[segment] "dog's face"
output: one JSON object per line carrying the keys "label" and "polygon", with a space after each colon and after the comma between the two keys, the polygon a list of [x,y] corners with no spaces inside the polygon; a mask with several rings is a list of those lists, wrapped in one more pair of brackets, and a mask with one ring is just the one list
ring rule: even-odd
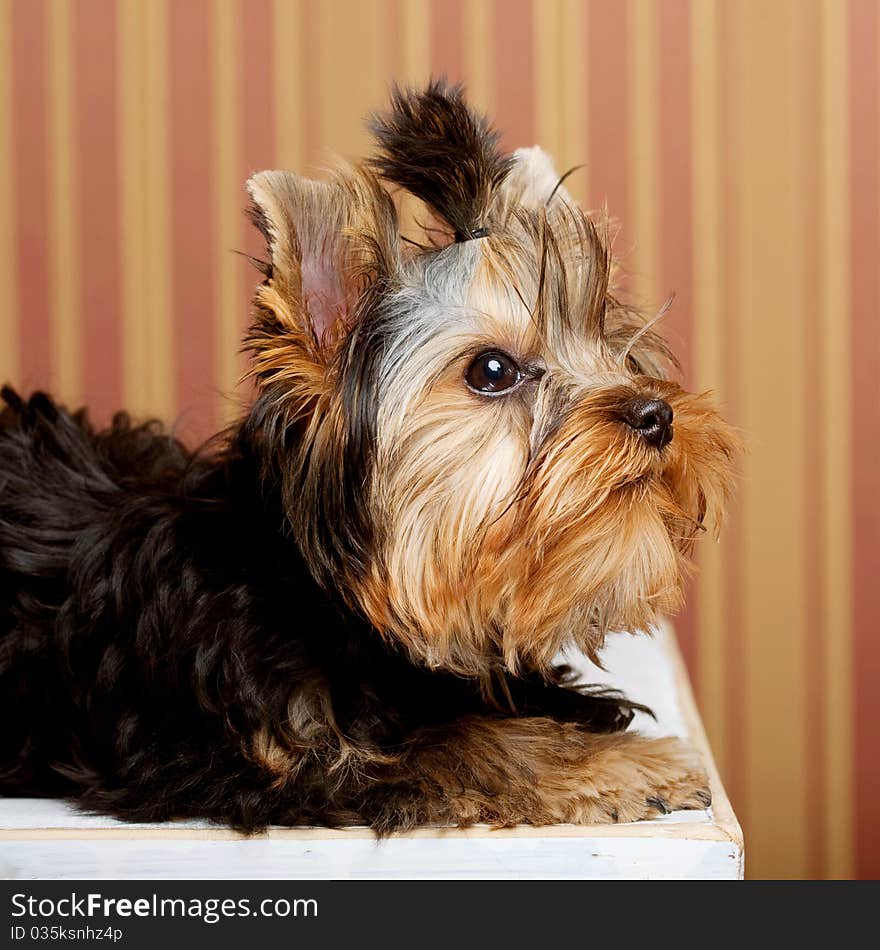
{"label": "dog's face", "polygon": [[[393,112],[374,127],[382,150],[373,165],[341,171],[328,185],[309,182],[287,173],[262,173],[250,181],[257,222],[267,236],[271,262],[257,297],[257,320],[248,340],[263,389],[261,418],[273,426],[288,517],[315,577],[347,598],[380,630],[395,637],[421,660],[467,673],[482,673],[501,657],[509,667],[546,665],[567,639],[594,653],[608,629],[646,627],[679,605],[691,545],[705,523],[718,523],[730,487],[735,438],[705,397],[689,394],[663,376],[669,361],[661,340],[638,314],[616,302],[609,289],[608,241],[567,195],[546,156],[536,148],[500,157],[492,133],[465,108],[457,91],[434,86],[421,95],[397,96]],[[379,176],[426,202],[426,245],[415,249],[401,237],[400,217]]]}

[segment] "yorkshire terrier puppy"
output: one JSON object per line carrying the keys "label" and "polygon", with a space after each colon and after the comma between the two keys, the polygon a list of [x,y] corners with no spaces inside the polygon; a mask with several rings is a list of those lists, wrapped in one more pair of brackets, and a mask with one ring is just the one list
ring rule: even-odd
{"label": "yorkshire terrier puppy", "polygon": [[[717,523],[730,487],[735,437],[704,395],[689,394],[668,378],[669,353],[649,322],[614,298],[607,235],[569,196],[546,155],[536,148],[503,155],[490,125],[466,106],[460,89],[435,82],[422,92],[395,91],[390,112],[373,120],[376,154],[320,183],[278,170],[249,180],[253,219],[267,241],[265,279],[256,292],[254,321],[245,340],[259,392],[244,419],[206,451],[191,453],[154,423],[136,424],[120,413],[106,431],[94,431],[84,411],[69,413],[41,393],[24,400],[7,387],[0,429],[0,792],[65,797],[82,807],[139,822],[201,816],[248,830],[272,824],[368,824],[381,834],[426,823],[496,825],[630,821],[710,803],[707,778],[696,755],[678,739],[650,739],[625,731],[638,705],[608,691],[579,687],[553,659],[569,643],[595,658],[608,631],[646,629],[679,605],[690,549],[704,524]],[[420,236],[402,232],[401,194],[419,203]]]}

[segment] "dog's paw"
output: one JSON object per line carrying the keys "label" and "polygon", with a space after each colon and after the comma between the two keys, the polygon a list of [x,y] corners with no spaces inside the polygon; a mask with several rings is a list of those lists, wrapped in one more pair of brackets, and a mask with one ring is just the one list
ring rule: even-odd
{"label": "dog's paw", "polygon": [[681,740],[673,738],[651,739],[628,735],[625,742],[611,743],[586,760],[579,776],[569,776],[567,800],[557,799],[556,807],[561,813],[561,820],[580,824],[630,822],[654,818],[679,810],[698,810],[708,808],[712,801],[708,778],[697,751]]}
{"label": "dog's paw", "polygon": [[699,810],[709,808],[712,800],[708,777],[698,752],[692,747],[678,739],[660,739],[649,743],[643,753],[644,757],[637,757],[634,766],[645,776],[645,808],[640,818],[650,818],[680,810]]}

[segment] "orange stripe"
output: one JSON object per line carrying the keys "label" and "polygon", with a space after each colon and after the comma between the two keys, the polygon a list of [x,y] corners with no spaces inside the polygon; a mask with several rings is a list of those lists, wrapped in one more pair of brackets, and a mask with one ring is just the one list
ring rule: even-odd
{"label": "orange stripe", "polygon": [[801,469],[808,419],[803,406],[803,366],[793,342],[801,337],[798,189],[800,154],[796,120],[800,99],[795,85],[798,53],[792,34],[792,18],[799,16],[797,0],[766,4],[759,0],[740,3],[747,40],[741,64],[738,103],[748,110],[748,126],[742,150],[741,226],[737,238],[744,252],[740,276],[744,303],[737,317],[749,379],[744,401],[745,421],[751,442],[741,489],[746,533],[743,637],[749,686],[741,707],[747,739],[747,793],[753,864],[764,875],[798,877],[806,872],[805,838],[809,820],[805,775],[806,705],[804,653],[803,480]]}
{"label": "orange stripe", "polygon": [[[325,167],[333,162],[336,155],[352,158],[362,154],[368,146],[364,118],[385,97],[383,44],[384,30],[378,0],[338,0],[334,3],[316,4],[316,34],[313,40],[317,54],[317,93],[323,120],[321,165]],[[357,63],[356,78],[338,69],[338,62]]]}
{"label": "orange stripe", "polygon": [[489,115],[494,115],[495,103],[496,48],[497,42],[495,23],[495,0],[468,0],[463,15],[462,37],[464,73],[466,77],[469,100],[478,109]]}
{"label": "orange stripe", "polygon": [[121,305],[120,272],[121,247],[118,163],[117,8],[113,0],[77,0],[75,15],[75,27],[77,143],[80,157],[78,172],[81,287],[80,313],[82,342],[83,398],[95,421],[106,421],[122,404],[120,309]]}
{"label": "orange stripe", "polygon": [[860,877],[880,878],[880,717],[877,713],[877,692],[880,681],[880,609],[876,573],[880,560],[880,509],[877,502],[877,474],[880,468],[880,361],[877,325],[880,302],[877,262],[880,257],[880,219],[877,202],[880,185],[878,135],[878,86],[876,76],[878,57],[878,8],[874,0],[850,0],[849,10],[851,282],[852,304],[851,337],[852,359],[852,454],[853,564],[854,617],[857,827],[859,832],[857,870]]}
{"label": "orange stripe", "polygon": [[301,171],[304,163],[303,132],[302,58],[299,54],[303,33],[303,21],[301,9],[301,0],[274,0],[272,39],[272,54],[275,76],[275,90],[274,94],[276,157],[273,163],[276,167]]}
{"label": "orange stripe", "polygon": [[[721,278],[723,375],[727,417],[736,425],[743,425],[742,351],[737,323],[742,304],[742,292],[738,277],[741,267],[741,250],[737,241],[739,230],[739,185],[742,175],[740,156],[744,121],[735,99],[738,81],[737,68],[743,54],[744,42],[735,4],[726,3],[720,6],[718,48],[722,81],[717,106],[721,127],[723,171],[722,218],[720,222],[723,267]],[[728,685],[726,697],[726,715],[728,743],[726,786],[742,825],[747,826],[749,817],[745,795],[745,734],[742,718],[743,697],[745,684],[745,664],[742,632],[744,628],[743,604],[745,564],[742,497],[739,491],[732,502],[724,541],[728,555],[726,564],[727,650]]]}
{"label": "orange stripe", "polygon": [[210,3],[206,0],[192,0],[186,3],[172,3],[169,8],[171,176],[173,216],[172,220],[173,340],[176,360],[174,380],[179,432],[190,441],[200,442],[214,430],[214,366],[212,289],[215,278],[213,244],[216,228],[213,214],[210,169],[206,159],[211,138],[211,98]]}
{"label": "orange stripe", "polygon": [[321,0],[302,0],[302,38],[299,49],[300,58],[302,63],[304,136],[303,150],[308,168],[308,172],[312,173],[321,160],[321,147],[323,140],[323,130],[319,94],[319,85],[318,70],[320,53],[316,44],[319,7]]}
{"label": "orange stripe", "polygon": [[822,339],[821,356],[824,417],[818,420],[824,434],[826,450],[821,481],[823,488],[822,574],[824,611],[822,652],[824,707],[825,758],[822,792],[827,877],[846,878],[853,874],[855,849],[854,741],[852,575],[852,510],[850,484],[852,438],[850,329],[848,318],[850,313],[849,250],[849,202],[841,200],[841,183],[847,180],[849,156],[848,75],[848,7],[837,0],[822,0],[821,26],[823,79],[821,104],[822,156],[821,206],[822,210]]}
{"label": "orange stripe", "polygon": [[[722,266],[721,237],[722,152],[718,109],[720,81],[718,10],[716,3],[699,0],[691,5],[692,94],[693,234],[692,240],[693,306],[694,385],[699,390],[715,390],[723,400],[721,270]],[[701,713],[711,741],[716,762],[722,774],[727,774],[727,746],[725,690],[729,678],[724,653],[727,634],[724,578],[725,546],[706,538],[698,549],[700,573],[697,594],[699,640],[698,645],[699,668],[695,676]]]}
{"label": "orange stripe", "polygon": [[398,0],[397,17],[401,47],[398,57],[398,73],[393,78],[405,83],[423,83],[429,78],[431,71],[430,40],[430,0]]}
{"label": "orange stripe", "polygon": [[[807,692],[811,699],[807,706],[806,784],[808,788],[821,788],[827,738],[824,731],[823,638],[835,632],[823,630],[824,606],[822,572],[824,492],[822,482],[823,459],[827,450],[825,433],[822,425],[814,425],[804,445],[803,467],[804,489],[802,518],[806,528],[806,543],[804,551],[805,593],[805,631]],[[793,183],[799,188],[802,197],[798,204],[801,245],[800,306],[803,321],[804,383],[803,404],[810,416],[820,420],[824,414],[820,343],[822,330],[820,309],[822,296],[820,239],[823,232],[820,203],[814,199],[822,190],[817,156],[821,156],[821,133],[813,114],[802,107],[799,111],[799,128],[801,176]],[[816,0],[803,0],[802,15],[796,30],[797,47],[802,50],[798,81],[802,101],[813,104],[821,101],[818,9]],[[807,846],[807,874],[812,878],[822,877],[825,864],[823,822],[815,820],[809,823]]]}
{"label": "orange stripe", "polygon": [[494,118],[498,128],[504,133],[504,144],[509,149],[534,144],[535,111],[534,92],[534,66],[532,8],[531,0],[496,0],[494,14],[495,23],[494,36],[496,52],[495,61]]}
{"label": "orange stripe", "polygon": [[392,79],[402,75],[404,68],[405,53],[404,38],[402,31],[402,0],[384,0],[382,7],[384,34],[383,38],[384,56],[384,69],[387,76]]}
{"label": "orange stripe", "polygon": [[48,229],[47,96],[46,40],[48,33],[44,0],[24,3],[13,3],[12,12],[13,108],[14,122],[13,150],[16,173],[15,206],[17,256],[17,291],[19,310],[19,376],[17,383],[25,391],[38,387],[51,388],[54,382],[50,343],[49,294],[49,272],[47,264]]}
{"label": "orange stripe", "polygon": [[146,306],[146,336],[149,355],[147,383],[147,404],[152,412],[164,419],[172,419],[177,408],[174,401],[176,353],[174,346],[172,277],[172,249],[173,218],[169,108],[170,104],[169,19],[170,0],[140,0],[141,25],[142,79],[144,138],[143,166],[144,170],[143,213],[146,263],[144,282]]}
{"label": "orange stripe", "polygon": [[49,265],[49,311],[51,332],[52,364],[54,368],[53,391],[63,403],[78,405],[81,400],[81,371],[79,355],[80,297],[79,241],[76,236],[76,223],[79,213],[76,180],[77,155],[74,142],[76,81],[73,46],[73,4],[68,0],[50,0],[47,11],[49,29],[47,62],[49,83],[48,96],[48,158],[49,184],[48,245],[45,250]]}

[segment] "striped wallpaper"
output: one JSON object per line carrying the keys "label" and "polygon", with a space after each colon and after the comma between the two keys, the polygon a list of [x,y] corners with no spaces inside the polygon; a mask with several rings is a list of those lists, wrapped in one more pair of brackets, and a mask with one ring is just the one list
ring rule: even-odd
{"label": "striped wallpaper", "polygon": [[248,172],[271,165],[317,171],[333,151],[356,155],[366,146],[360,117],[384,101],[389,80],[424,80],[431,72],[465,80],[475,102],[495,115],[511,146],[542,142],[564,167],[585,162],[570,187],[590,208],[606,204],[624,224],[617,243],[636,295],[654,307],[677,292],[666,326],[693,386],[714,388],[750,440],[738,502],[724,540],[702,551],[702,573],[678,627],[717,759],[746,832],[748,873],[753,876],[880,876],[880,536],[877,492],[880,467],[880,188],[880,6],[873,0],[113,0],[0,0],[0,376],[24,388],[47,386],[72,403],[87,401],[102,421],[119,405],[176,419],[183,436],[197,441],[229,417],[248,394],[234,389],[242,364],[236,349],[256,275],[238,252],[260,250],[242,213]]}

